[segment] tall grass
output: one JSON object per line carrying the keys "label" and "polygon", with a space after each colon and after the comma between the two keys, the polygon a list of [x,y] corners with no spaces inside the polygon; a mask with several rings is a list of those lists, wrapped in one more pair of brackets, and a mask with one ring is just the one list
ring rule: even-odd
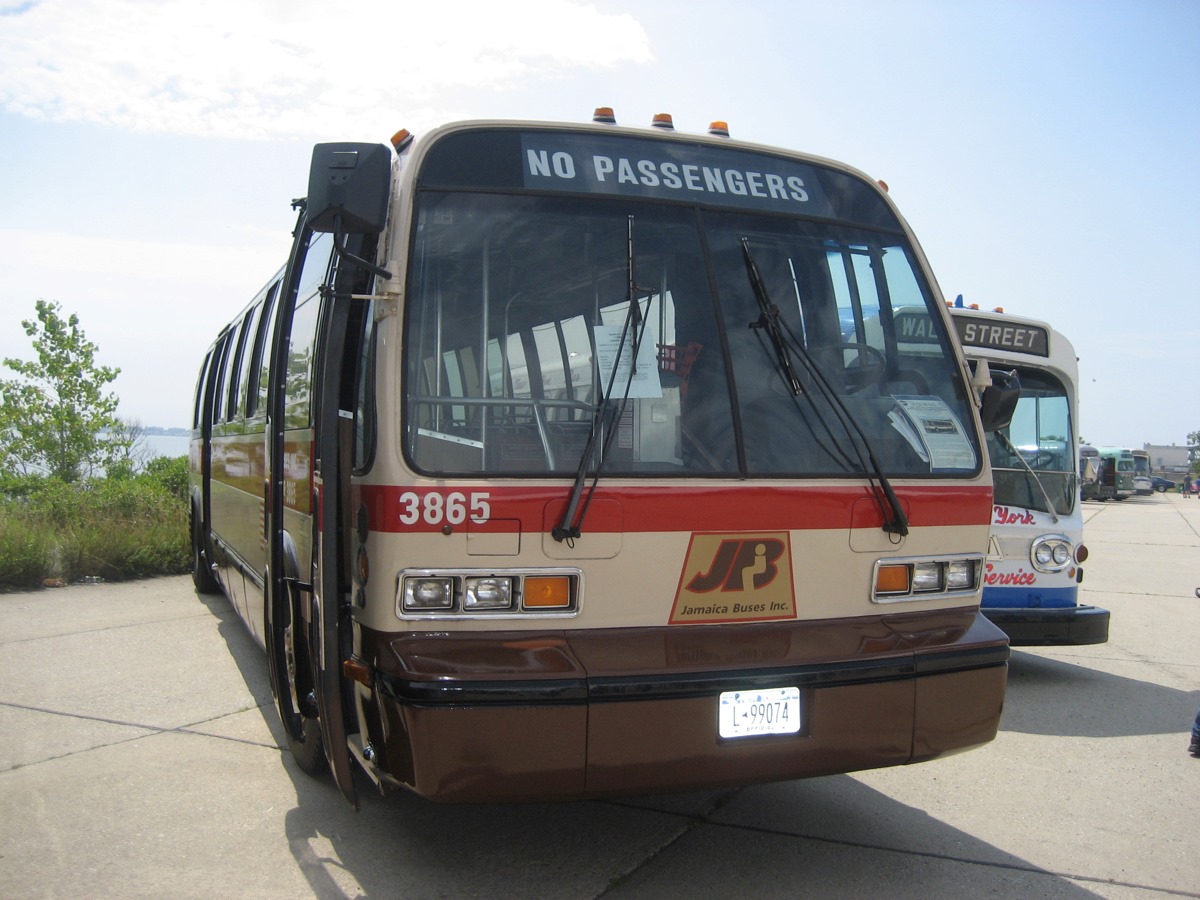
{"label": "tall grass", "polygon": [[71,484],[43,477],[0,480],[0,590],[26,590],[48,582],[75,582],[87,578],[124,580],[190,571],[187,493],[187,459],[153,459],[143,472]]}

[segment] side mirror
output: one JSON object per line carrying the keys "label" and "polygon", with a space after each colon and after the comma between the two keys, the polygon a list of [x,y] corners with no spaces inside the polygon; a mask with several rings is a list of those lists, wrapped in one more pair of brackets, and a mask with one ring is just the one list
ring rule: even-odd
{"label": "side mirror", "polygon": [[1015,371],[993,370],[991,372],[991,385],[985,388],[982,393],[980,413],[981,423],[986,434],[1007,427],[1010,423],[1020,396],[1020,381]]}
{"label": "side mirror", "polygon": [[391,150],[383,144],[353,143],[327,143],[315,145],[310,169],[306,210],[307,222],[313,231],[329,233],[339,231],[344,234],[379,234],[385,227],[391,176]]}

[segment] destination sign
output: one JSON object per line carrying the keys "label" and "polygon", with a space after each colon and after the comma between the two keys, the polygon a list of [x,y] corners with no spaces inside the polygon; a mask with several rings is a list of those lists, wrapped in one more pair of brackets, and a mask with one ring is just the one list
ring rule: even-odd
{"label": "destination sign", "polygon": [[952,316],[962,345],[1048,357],[1049,353],[1047,328],[1017,323],[1001,319],[987,319]]}
{"label": "destination sign", "polygon": [[543,132],[522,134],[524,186],[528,188],[693,201],[826,217],[835,215],[812,166],[784,158],[702,145],[626,138],[616,141],[601,135]]}

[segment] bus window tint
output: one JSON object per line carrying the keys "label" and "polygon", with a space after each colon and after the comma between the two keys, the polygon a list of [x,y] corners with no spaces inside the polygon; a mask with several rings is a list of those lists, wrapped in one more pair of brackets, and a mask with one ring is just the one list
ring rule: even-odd
{"label": "bus window tint", "polygon": [[[1073,511],[1079,493],[1074,474],[1076,465],[1066,389],[1058,379],[1047,373],[1029,369],[1018,369],[1021,386],[1021,396],[1009,426],[1002,430],[1007,442],[989,434],[988,447],[993,467],[996,503],[1046,511],[1046,502],[1036,483],[1027,475],[1026,464],[1037,472],[1037,480],[1050,498],[1056,513],[1066,515]],[[1013,448],[1021,458],[1014,457]]]}
{"label": "bus window tint", "polygon": [[[595,444],[593,466],[602,457],[607,472],[734,471],[731,416],[720,341],[694,217],[686,211],[656,208],[544,198],[430,194],[422,205],[406,350],[410,396],[407,453],[419,469],[432,472],[538,474],[575,471],[582,462],[596,418],[612,417],[611,440]],[[715,439],[725,447],[720,457],[698,446],[688,420],[719,419]],[[700,383],[690,377],[697,355],[712,366],[713,376]],[[631,268],[636,282],[636,303],[628,299]]]}
{"label": "bus window tint", "polygon": [[284,415],[285,429],[305,428],[311,422],[311,382],[316,333],[320,310],[320,299],[317,292],[328,274],[332,250],[332,234],[312,234],[306,254],[297,292],[297,303],[291,322],[285,378],[285,402]]}
{"label": "bus window tint", "polygon": [[[939,470],[974,469],[979,465],[965,388],[943,352],[943,331],[930,331],[921,343],[898,340],[899,300],[906,318],[930,322],[929,301],[912,288],[918,282],[904,251],[893,235],[800,220],[771,220],[715,215],[708,235],[740,407],[741,432],[748,474],[778,473],[831,476],[862,472],[868,447],[892,475],[927,475]],[[778,322],[790,348],[782,360],[764,325],[763,302],[778,309]],[[909,425],[898,412],[899,399],[915,397],[931,414]],[[743,240],[762,279],[765,297],[758,297],[743,265]],[[789,385],[788,368],[799,383]]]}
{"label": "bus window tint", "polygon": [[213,359],[216,375],[213,390],[213,397],[211,413],[211,422],[214,426],[223,421],[224,401],[223,395],[227,372],[227,363],[230,353],[230,346],[232,342],[232,332],[228,332],[219,339],[219,348],[214,353]]}
{"label": "bus window tint", "polygon": [[250,363],[247,372],[246,415],[249,420],[265,413],[269,373],[269,367],[264,366],[265,350],[271,339],[274,327],[276,306],[274,302],[278,291],[279,282],[275,281],[269,288],[262,302],[263,309],[255,335]]}
{"label": "bus window tint", "polygon": [[318,298],[313,296],[296,308],[292,319],[286,375],[284,420],[286,429],[305,428],[310,423],[311,407],[311,377],[316,328],[320,304]]}

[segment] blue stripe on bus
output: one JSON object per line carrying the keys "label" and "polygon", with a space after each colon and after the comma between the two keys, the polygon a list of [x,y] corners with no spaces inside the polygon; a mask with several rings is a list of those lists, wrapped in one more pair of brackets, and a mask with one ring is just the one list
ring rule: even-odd
{"label": "blue stripe on bus", "polygon": [[985,609],[992,608],[1008,609],[1017,608],[1065,608],[1077,606],[1078,597],[1078,586],[1073,585],[1056,589],[1033,586],[984,587],[981,606]]}

